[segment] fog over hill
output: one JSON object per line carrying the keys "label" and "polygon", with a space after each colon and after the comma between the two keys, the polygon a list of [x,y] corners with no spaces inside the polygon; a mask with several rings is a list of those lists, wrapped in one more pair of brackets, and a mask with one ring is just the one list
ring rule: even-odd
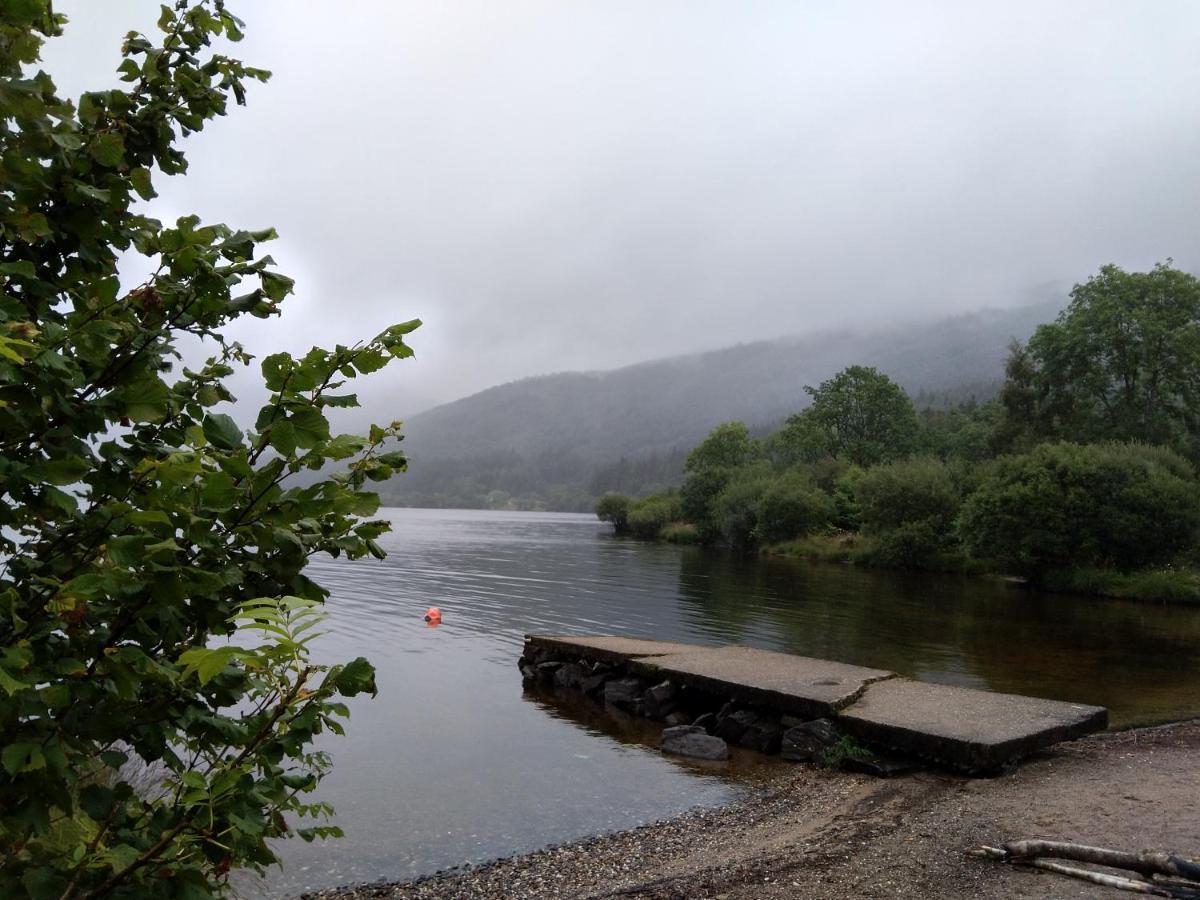
{"label": "fog over hill", "polygon": [[406,421],[406,447],[411,461],[409,473],[386,486],[386,500],[409,505],[464,506],[542,505],[559,509],[589,508],[592,497],[604,491],[659,487],[676,482],[683,454],[718,423],[738,419],[763,431],[808,404],[804,385],[815,385],[851,364],[873,365],[899,382],[920,405],[991,397],[1002,378],[1006,347],[1012,338],[1024,340],[1059,311],[1056,302],[880,328],[866,327],[742,344],[709,352],[671,357],[608,371],[558,373],[513,381],[421,413]]}

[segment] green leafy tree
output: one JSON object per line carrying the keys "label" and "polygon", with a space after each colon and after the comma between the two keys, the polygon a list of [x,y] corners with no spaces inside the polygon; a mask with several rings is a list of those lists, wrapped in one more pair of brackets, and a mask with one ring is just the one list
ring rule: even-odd
{"label": "green leafy tree", "polygon": [[717,532],[714,516],[714,503],[736,471],[764,459],[764,452],[761,444],[751,436],[748,427],[743,422],[729,422],[716,426],[703,441],[690,451],[685,460],[685,480],[680,490],[683,517],[697,527],[704,540],[715,539]]}
{"label": "green leafy tree", "polygon": [[596,502],[595,513],[599,519],[613,524],[615,533],[623,534],[629,531],[629,516],[631,501],[629,497],[619,494],[607,494]]}
{"label": "green leafy tree", "polygon": [[1056,322],[1039,327],[1024,349],[1017,347],[1010,356],[1007,381],[1003,395],[1011,437],[1030,431],[1037,439],[1099,440],[1137,440],[1170,445],[1193,458],[1200,456],[1200,345],[1200,279],[1170,266],[1169,260],[1146,272],[1127,272],[1111,264],[1072,290],[1070,304]]}
{"label": "green leafy tree", "polygon": [[951,548],[956,538],[954,523],[962,501],[961,492],[950,467],[936,458],[916,457],[877,466],[867,470],[855,484],[863,531],[877,539],[879,561],[891,565],[919,568],[932,564],[937,555]]}
{"label": "green leafy tree", "polygon": [[682,511],[679,497],[674,493],[659,494],[633,500],[628,511],[628,529],[634,536],[649,540],[659,538],[664,527],[681,519]]}
{"label": "green leafy tree", "polygon": [[903,390],[888,377],[871,367],[851,366],[816,387],[805,387],[813,400],[807,415],[824,436],[826,449],[833,456],[861,466],[868,466],[907,455],[916,443],[919,425],[913,405]]}
{"label": "green leafy tree", "polygon": [[1003,409],[998,399],[982,404],[969,402],[952,409],[925,408],[918,412],[921,428],[918,445],[921,451],[945,460],[959,460],[971,463],[981,462],[993,456],[998,424],[1002,418]]}
{"label": "green leafy tree", "polygon": [[729,422],[716,426],[703,441],[690,451],[685,461],[685,472],[689,473],[719,469],[732,469],[739,468],[761,459],[763,455],[762,447],[750,434],[748,427],[743,422]]}
{"label": "green leafy tree", "polygon": [[784,425],[768,436],[765,442],[765,450],[772,463],[779,468],[784,469],[800,465],[813,464],[829,458],[828,439],[827,431],[812,417],[810,409],[788,417]]}
{"label": "green leafy tree", "polygon": [[1200,497],[1190,464],[1168,449],[1135,444],[1044,444],[1025,454],[1003,457],[993,462],[963,505],[958,526],[968,550],[975,558],[993,561],[1009,572],[1037,578],[1061,568],[1094,567],[1128,571],[1167,562],[1194,548],[1200,523]]}
{"label": "green leafy tree", "polygon": [[773,482],[771,473],[758,467],[734,471],[725,486],[712,503],[713,524],[723,542],[736,549],[748,549],[758,542],[759,511],[763,496]]}
{"label": "green leafy tree", "polygon": [[[6,898],[194,897],[223,893],[226,874],[239,866],[259,870],[274,861],[267,839],[337,834],[320,822],[328,807],[305,800],[329,762],[310,745],[321,731],[342,731],[343,698],[374,689],[373,670],[364,659],[329,667],[314,665],[306,653],[326,591],[303,574],[310,556],[381,557],[378,498],[364,487],[405,468],[396,422],[361,437],[331,432],[328,409],[358,405],[345,383],[411,354],[404,337],[418,322],[397,325],[361,344],[265,357],[260,366],[269,397],[248,430],[221,408],[233,399],[222,381],[252,358],[219,330],[242,316],[273,316],[293,286],[257,248],[275,233],[204,224],[192,215],[166,225],[145,212],[159,179],[186,171],[180,138],[201,129],[268,74],[221,54],[214,46],[241,38],[240,25],[219,0],[163,6],[158,43],[132,32],[123,45],[122,88],[84,93],[75,104],[58,96],[51,78],[36,68],[43,40],[63,25],[46,0],[21,0],[0,4],[0,484],[0,894]],[[208,347],[212,355],[195,369],[184,366],[177,346],[185,338]],[[289,476],[323,470],[335,460],[343,473],[298,484]],[[151,274],[132,287],[120,277],[125,266]],[[248,647],[227,638],[241,630],[257,637]]]}
{"label": "green leafy tree", "polygon": [[793,539],[829,525],[835,517],[834,503],[832,498],[813,484],[803,472],[788,472],[773,480],[764,491],[758,504],[756,532],[757,539],[763,542],[770,543]]}

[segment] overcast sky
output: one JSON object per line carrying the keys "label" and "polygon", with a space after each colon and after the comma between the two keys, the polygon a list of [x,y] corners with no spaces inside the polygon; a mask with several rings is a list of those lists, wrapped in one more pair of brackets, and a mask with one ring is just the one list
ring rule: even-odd
{"label": "overcast sky", "polygon": [[[189,142],[190,174],[161,184],[152,212],[165,220],[189,212],[242,227],[276,226],[283,237],[271,251],[299,288],[283,319],[237,333],[254,349],[348,341],[413,316],[427,322],[411,339],[419,357],[381,375],[387,384],[369,392],[399,415],[524,375],[606,367],[778,335],[1028,302],[1083,278],[1107,261],[1140,268],[1169,256],[1190,270],[1200,261],[1200,3],[1182,2],[744,2],[578,0],[446,2],[229,0],[248,36],[230,52],[275,74],[232,114]],[[136,0],[56,0],[73,22],[47,49],[46,66],[67,95],[111,83],[121,36],[129,27],[152,31],[159,4]]]}

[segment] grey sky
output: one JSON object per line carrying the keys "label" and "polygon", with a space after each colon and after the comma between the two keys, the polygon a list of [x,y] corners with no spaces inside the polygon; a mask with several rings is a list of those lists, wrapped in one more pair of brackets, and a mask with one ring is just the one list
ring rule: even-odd
{"label": "grey sky", "polygon": [[[1169,256],[1194,269],[1200,213],[1200,4],[1185,2],[874,3],[521,0],[434,3],[231,0],[230,7],[247,22],[247,39],[232,52],[275,73],[271,82],[252,90],[248,104],[190,143],[190,174],[165,185],[156,212],[163,219],[188,212],[246,227],[277,226],[283,238],[271,251],[300,287],[283,321],[239,334],[254,349],[344,341],[416,315],[428,323],[412,337],[419,359],[388,371],[371,395],[398,415],[520,376],[567,369],[607,368],[656,357],[793,332],[1026,302],[1049,285],[1068,286],[1108,261],[1139,268]],[[123,31],[152,28],[158,4],[131,0],[57,0],[74,22],[47,54],[47,66],[68,95],[109,80]]]}

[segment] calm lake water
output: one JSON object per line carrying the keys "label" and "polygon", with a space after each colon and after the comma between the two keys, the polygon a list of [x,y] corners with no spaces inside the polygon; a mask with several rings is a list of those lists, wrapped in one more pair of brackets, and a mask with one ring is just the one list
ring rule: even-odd
{"label": "calm lake water", "polygon": [[[1033,593],[977,579],[902,575],[797,561],[748,559],[618,539],[591,515],[388,509],[396,530],[381,540],[391,555],[384,561],[315,560],[309,574],[332,589],[329,633],[318,651],[327,662],[365,655],[377,666],[379,697],[355,700],[347,737],[328,741],[335,767],[316,795],[334,804],[346,838],[324,843],[283,842],[284,870],[271,876],[260,892],[277,897],[350,882],[408,878],[469,861],[480,861],[661,818],[698,805],[723,803],[744,790],[747,766],[772,765],[761,760],[708,769],[664,758],[652,746],[658,729],[608,718],[587,704],[567,704],[524,692],[516,665],[525,632],[622,633],[701,643],[739,643],[877,667],[930,681],[1107,705],[1115,727],[1200,715],[1200,610]],[[441,606],[444,622],[429,629],[421,617],[429,605]]]}

